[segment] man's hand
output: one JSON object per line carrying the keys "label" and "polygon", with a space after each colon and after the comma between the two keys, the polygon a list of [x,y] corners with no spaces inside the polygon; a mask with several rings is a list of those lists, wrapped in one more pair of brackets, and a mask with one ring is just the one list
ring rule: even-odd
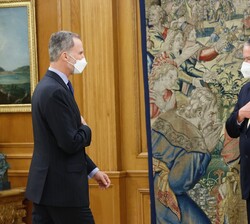
{"label": "man's hand", "polygon": [[101,171],[98,171],[93,177],[99,185],[99,186],[101,189],[105,189],[109,187],[111,183],[111,182],[107,174]]}
{"label": "man's hand", "polygon": [[247,104],[242,107],[239,111],[238,115],[237,120],[239,123],[241,122],[246,118],[248,118],[249,120],[250,116],[250,102],[247,103]]}

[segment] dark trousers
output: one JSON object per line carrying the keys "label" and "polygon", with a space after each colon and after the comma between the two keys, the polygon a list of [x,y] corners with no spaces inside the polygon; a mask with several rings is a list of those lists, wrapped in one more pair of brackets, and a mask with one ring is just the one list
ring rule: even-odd
{"label": "dark trousers", "polygon": [[76,207],[59,207],[47,206],[35,204],[33,204],[32,219],[32,224],[74,224],[95,224],[93,216],[91,211],[90,208]]}
{"label": "dark trousers", "polygon": [[250,199],[249,197],[246,201],[247,209],[247,214],[248,224],[250,224]]}

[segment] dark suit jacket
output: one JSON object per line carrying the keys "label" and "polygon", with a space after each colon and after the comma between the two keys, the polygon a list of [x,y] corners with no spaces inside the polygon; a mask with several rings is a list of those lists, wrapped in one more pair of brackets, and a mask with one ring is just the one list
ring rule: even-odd
{"label": "dark suit jacket", "polygon": [[238,124],[237,121],[238,112],[240,108],[250,101],[250,83],[246,83],[242,88],[239,94],[237,103],[235,106],[234,110],[226,122],[226,129],[230,137],[235,138],[241,137],[240,138],[240,176],[241,182],[242,198],[245,199],[249,198],[250,188],[250,126],[248,129],[247,127],[248,119],[245,119],[241,125]]}
{"label": "dark suit jacket", "polygon": [[54,206],[89,206],[88,185],[88,175],[96,166],[85,152],[85,147],[90,145],[91,139],[91,129],[87,126],[81,124],[81,116],[77,105],[74,98],[68,88],[60,77],[52,71],[47,71],[46,75],[38,84],[32,96],[32,116],[34,140],[34,150],[29,173],[26,191],[26,197],[30,200],[38,204]]}

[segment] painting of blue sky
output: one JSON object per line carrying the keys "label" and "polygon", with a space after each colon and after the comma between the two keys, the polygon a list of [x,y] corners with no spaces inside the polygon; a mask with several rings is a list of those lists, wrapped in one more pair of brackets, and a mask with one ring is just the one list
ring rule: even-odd
{"label": "painting of blue sky", "polygon": [[30,85],[30,64],[29,43],[28,18],[27,7],[4,7],[0,8],[0,105],[15,104],[26,104],[30,103],[31,98]]}
{"label": "painting of blue sky", "polygon": [[6,8],[0,8],[0,66],[6,71],[11,71],[23,66],[29,66],[29,58],[28,35],[28,24],[27,7],[8,7]]}

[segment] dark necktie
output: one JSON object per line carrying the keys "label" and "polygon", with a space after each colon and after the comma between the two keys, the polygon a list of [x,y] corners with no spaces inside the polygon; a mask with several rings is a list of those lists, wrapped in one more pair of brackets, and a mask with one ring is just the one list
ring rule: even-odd
{"label": "dark necktie", "polygon": [[74,96],[74,90],[72,85],[70,81],[69,80],[67,84],[72,95]]}

